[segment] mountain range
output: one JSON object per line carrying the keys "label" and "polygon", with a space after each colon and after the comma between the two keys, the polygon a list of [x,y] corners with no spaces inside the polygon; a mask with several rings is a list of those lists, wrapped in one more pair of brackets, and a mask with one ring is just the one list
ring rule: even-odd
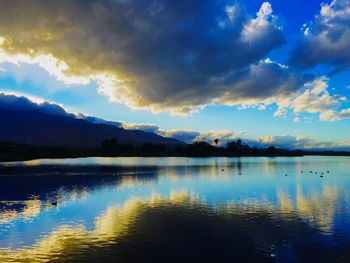
{"label": "mountain range", "polygon": [[152,143],[154,144],[163,143],[170,147],[174,147],[186,144],[175,139],[160,136],[154,133],[137,130],[128,130],[118,126],[118,122],[112,122],[80,114],[69,113],[61,106],[44,101],[40,102],[35,102],[25,97],[10,94],[0,93],[0,142],[24,144],[42,146],[49,146],[86,149],[99,147],[105,139],[117,138],[119,144],[131,144],[134,146],[139,146],[145,143]]}

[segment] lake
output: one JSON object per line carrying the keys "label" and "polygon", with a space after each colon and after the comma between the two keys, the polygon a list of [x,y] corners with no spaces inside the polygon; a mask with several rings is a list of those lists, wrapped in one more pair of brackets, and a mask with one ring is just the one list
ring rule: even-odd
{"label": "lake", "polygon": [[255,158],[83,158],[74,159],[40,160],[0,164],[0,262],[60,262],[64,261],[101,262],[294,262],[350,262],[350,157],[305,157]]}

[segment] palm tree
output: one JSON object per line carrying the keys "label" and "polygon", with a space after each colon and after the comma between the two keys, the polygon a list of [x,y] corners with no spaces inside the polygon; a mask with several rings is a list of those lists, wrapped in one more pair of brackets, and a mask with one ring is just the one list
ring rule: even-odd
{"label": "palm tree", "polygon": [[219,139],[215,139],[214,142],[217,147],[219,140]]}

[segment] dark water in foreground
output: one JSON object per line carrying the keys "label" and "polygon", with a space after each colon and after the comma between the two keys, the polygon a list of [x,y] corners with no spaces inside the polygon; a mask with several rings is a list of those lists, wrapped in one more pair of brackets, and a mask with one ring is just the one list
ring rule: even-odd
{"label": "dark water in foreground", "polygon": [[0,262],[55,262],[70,261],[99,262],[350,262],[350,157],[290,157],[283,158],[93,158],[62,160],[46,160],[7,164],[0,164]]}

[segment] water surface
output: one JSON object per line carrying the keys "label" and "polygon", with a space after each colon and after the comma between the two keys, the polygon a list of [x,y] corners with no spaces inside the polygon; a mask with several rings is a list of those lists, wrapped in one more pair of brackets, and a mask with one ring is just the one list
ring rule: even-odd
{"label": "water surface", "polygon": [[212,262],[350,262],[350,157],[287,157],[282,158],[87,158],[56,160],[40,160],[0,164],[0,262],[32,262],[61,261],[107,262],[113,261],[130,262],[162,261]]}

